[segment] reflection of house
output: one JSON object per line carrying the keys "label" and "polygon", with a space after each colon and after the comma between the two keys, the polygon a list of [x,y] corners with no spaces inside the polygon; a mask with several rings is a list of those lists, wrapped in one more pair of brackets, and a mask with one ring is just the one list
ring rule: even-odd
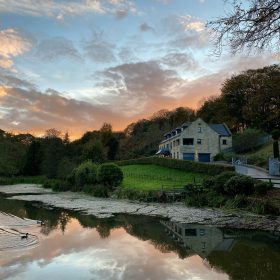
{"label": "reflection of house", "polygon": [[193,122],[189,123],[185,123],[181,126],[176,128],[169,132],[165,134],[163,140],[159,146],[159,151],[156,153],[159,155],[163,154],[164,155],[170,154],[172,158],[188,160],[192,160],[206,162],[212,161],[214,156],[222,151],[230,149],[232,146],[232,135],[228,127],[224,124],[209,124],[205,123],[202,119],[199,118]]}
{"label": "reflection of house", "polygon": [[223,233],[220,229],[214,227],[203,225],[196,225],[176,223],[168,221],[162,221],[161,223],[165,226],[166,232],[174,238],[182,246],[186,248],[186,250],[192,250],[200,256],[204,258],[209,255],[213,251],[230,251],[234,243],[234,239],[230,237],[225,237]]}

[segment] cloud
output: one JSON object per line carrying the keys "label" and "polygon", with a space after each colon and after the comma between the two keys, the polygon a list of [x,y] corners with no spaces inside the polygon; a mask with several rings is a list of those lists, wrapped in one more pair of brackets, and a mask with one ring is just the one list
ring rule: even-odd
{"label": "cloud", "polygon": [[152,27],[146,23],[144,23],[140,25],[139,28],[141,32],[145,32],[152,31],[154,32],[155,31],[153,27]]}
{"label": "cloud", "polygon": [[199,19],[193,17],[189,15],[182,16],[172,15],[162,19],[161,24],[161,29],[163,33],[168,38],[166,39],[168,47],[176,48],[181,50],[188,49],[195,49],[195,50],[204,48],[209,46],[210,38],[210,30],[206,29],[204,22]]}
{"label": "cloud", "polygon": [[23,54],[24,53],[28,51],[32,48],[32,40],[28,38],[23,36],[19,31],[15,29],[9,28],[10,29],[1,30],[0,33],[0,67],[9,69],[13,67],[14,61],[13,63],[13,58]]}
{"label": "cloud", "polygon": [[80,56],[76,48],[74,47],[73,42],[67,39],[60,37],[55,37],[53,38],[44,40],[38,44],[37,48],[36,55],[40,58],[47,61],[52,61],[64,57],[74,59],[80,59]]}
{"label": "cloud", "polygon": [[193,57],[192,55],[184,53],[176,52],[172,52],[166,55],[161,59],[161,63],[162,63],[170,67],[181,68],[188,71],[194,70],[198,67],[198,63],[197,62]]}
{"label": "cloud", "polygon": [[[117,119],[117,115],[112,113],[109,107],[104,105],[100,106],[93,105],[87,102],[73,99],[68,99],[62,96],[62,94],[54,90],[50,89],[44,92],[38,91],[33,85],[28,82],[12,76],[5,76],[0,73],[0,116],[0,127],[5,130],[15,129],[21,131],[41,132],[50,127],[55,127],[62,130],[67,128],[72,135],[80,135],[85,131],[90,129],[99,128],[104,121],[111,121]],[[19,123],[15,128],[12,124]],[[119,124],[123,125],[121,119]],[[113,125],[118,125],[114,121]]]}
{"label": "cloud", "polygon": [[129,13],[135,13],[137,10],[133,2],[128,0],[85,0],[77,1],[71,0],[67,1],[57,0],[36,0],[38,1],[28,0],[21,1],[15,0],[9,0],[8,4],[6,0],[0,0],[0,12],[20,14],[25,14],[33,16],[42,17],[42,16],[54,18],[58,20],[64,20],[65,16],[76,16],[81,15],[87,13],[93,13],[102,14],[106,13],[115,15],[117,19],[121,19],[125,17]]}
{"label": "cloud", "polygon": [[107,41],[103,38],[103,33],[101,32],[93,32],[92,39],[89,41],[85,42],[83,46],[87,56],[93,60],[94,62],[101,63],[108,63],[116,61],[116,58],[114,52],[115,45]]}
{"label": "cloud", "polygon": [[[77,137],[86,131],[100,128],[103,122],[110,122],[115,130],[122,129],[128,124],[142,118],[148,117],[160,109],[171,109],[181,106],[187,106],[196,108],[201,98],[219,94],[221,85],[225,79],[246,69],[261,67],[274,61],[268,57],[256,57],[238,58],[225,58],[222,67],[215,73],[209,73],[190,81],[181,77],[175,70],[166,69],[161,65],[162,61],[149,61],[123,64],[113,67],[109,67],[103,71],[95,73],[96,84],[93,88],[81,90],[84,95],[75,95],[77,99],[66,98],[62,93],[52,89],[44,91],[39,91],[34,84],[14,76],[0,73],[0,129],[25,132],[40,133],[44,132],[47,128],[54,127],[61,130],[68,130],[72,136]],[[171,53],[167,58],[171,64],[175,64],[180,54]]]}

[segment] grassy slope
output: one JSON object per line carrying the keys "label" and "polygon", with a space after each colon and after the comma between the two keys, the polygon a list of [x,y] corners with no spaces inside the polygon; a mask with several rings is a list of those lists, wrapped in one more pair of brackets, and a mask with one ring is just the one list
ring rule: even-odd
{"label": "grassy slope", "polygon": [[144,190],[160,190],[163,185],[165,189],[167,188],[171,188],[174,186],[181,187],[189,183],[193,182],[194,178],[198,183],[208,176],[200,173],[187,172],[179,170],[164,167],[153,165],[128,165],[126,166],[121,166],[124,173],[124,180],[122,184],[122,187],[126,188]]}
{"label": "grassy slope", "polygon": [[262,167],[266,168],[268,163],[268,159],[273,156],[273,142],[271,141],[263,146],[259,149],[255,151],[246,153],[243,155],[246,155],[248,158],[248,163],[256,165]]}

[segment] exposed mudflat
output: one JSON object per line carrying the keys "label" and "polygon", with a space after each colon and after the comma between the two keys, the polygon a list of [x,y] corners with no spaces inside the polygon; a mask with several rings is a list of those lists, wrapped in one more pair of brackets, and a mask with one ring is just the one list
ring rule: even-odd
{"label": "exposed mudflat", "polygon": [[145,203],[127,200],[98,198],[93,197],[80,193],[66,192],[56,193],[49,190],[45,190],[38,186],[34,185],[20,184],[22,185],[4,186],[0,186],[0,192],[14,196],[9,196],[10,199],[41,202],[48,207],[55,207],[79,211],[84,213],[93,215],[99,218],[105,218],[122,213],[138,215],[155,216],[171,219],[173,222],[194,223],[213,225],[220,227],[227,227],[253,229],[259,229],[273,231],[280,231],[280,217],[273,217],[257,215],[242,211],[226,211],[217,209],[197,208],[186,207],[181,203],[166,204],[154,203]]}

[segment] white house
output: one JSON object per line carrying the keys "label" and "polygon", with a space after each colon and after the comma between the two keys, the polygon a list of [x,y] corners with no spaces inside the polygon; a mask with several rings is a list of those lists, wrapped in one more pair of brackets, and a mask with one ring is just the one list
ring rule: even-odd
{"label": "white house", "polygon": [[181,126],[174,129],[168,133],[164,134],[164,138],[159,145],[158,155],[162,154],[169,155],[173,158],[177,159],[198,161],[205,162],[209,162],[213,160],[214,156],[221,152],[232,148],[232,134],[226,124],[208,124],[199,118],[193,122],[185,123]]}

